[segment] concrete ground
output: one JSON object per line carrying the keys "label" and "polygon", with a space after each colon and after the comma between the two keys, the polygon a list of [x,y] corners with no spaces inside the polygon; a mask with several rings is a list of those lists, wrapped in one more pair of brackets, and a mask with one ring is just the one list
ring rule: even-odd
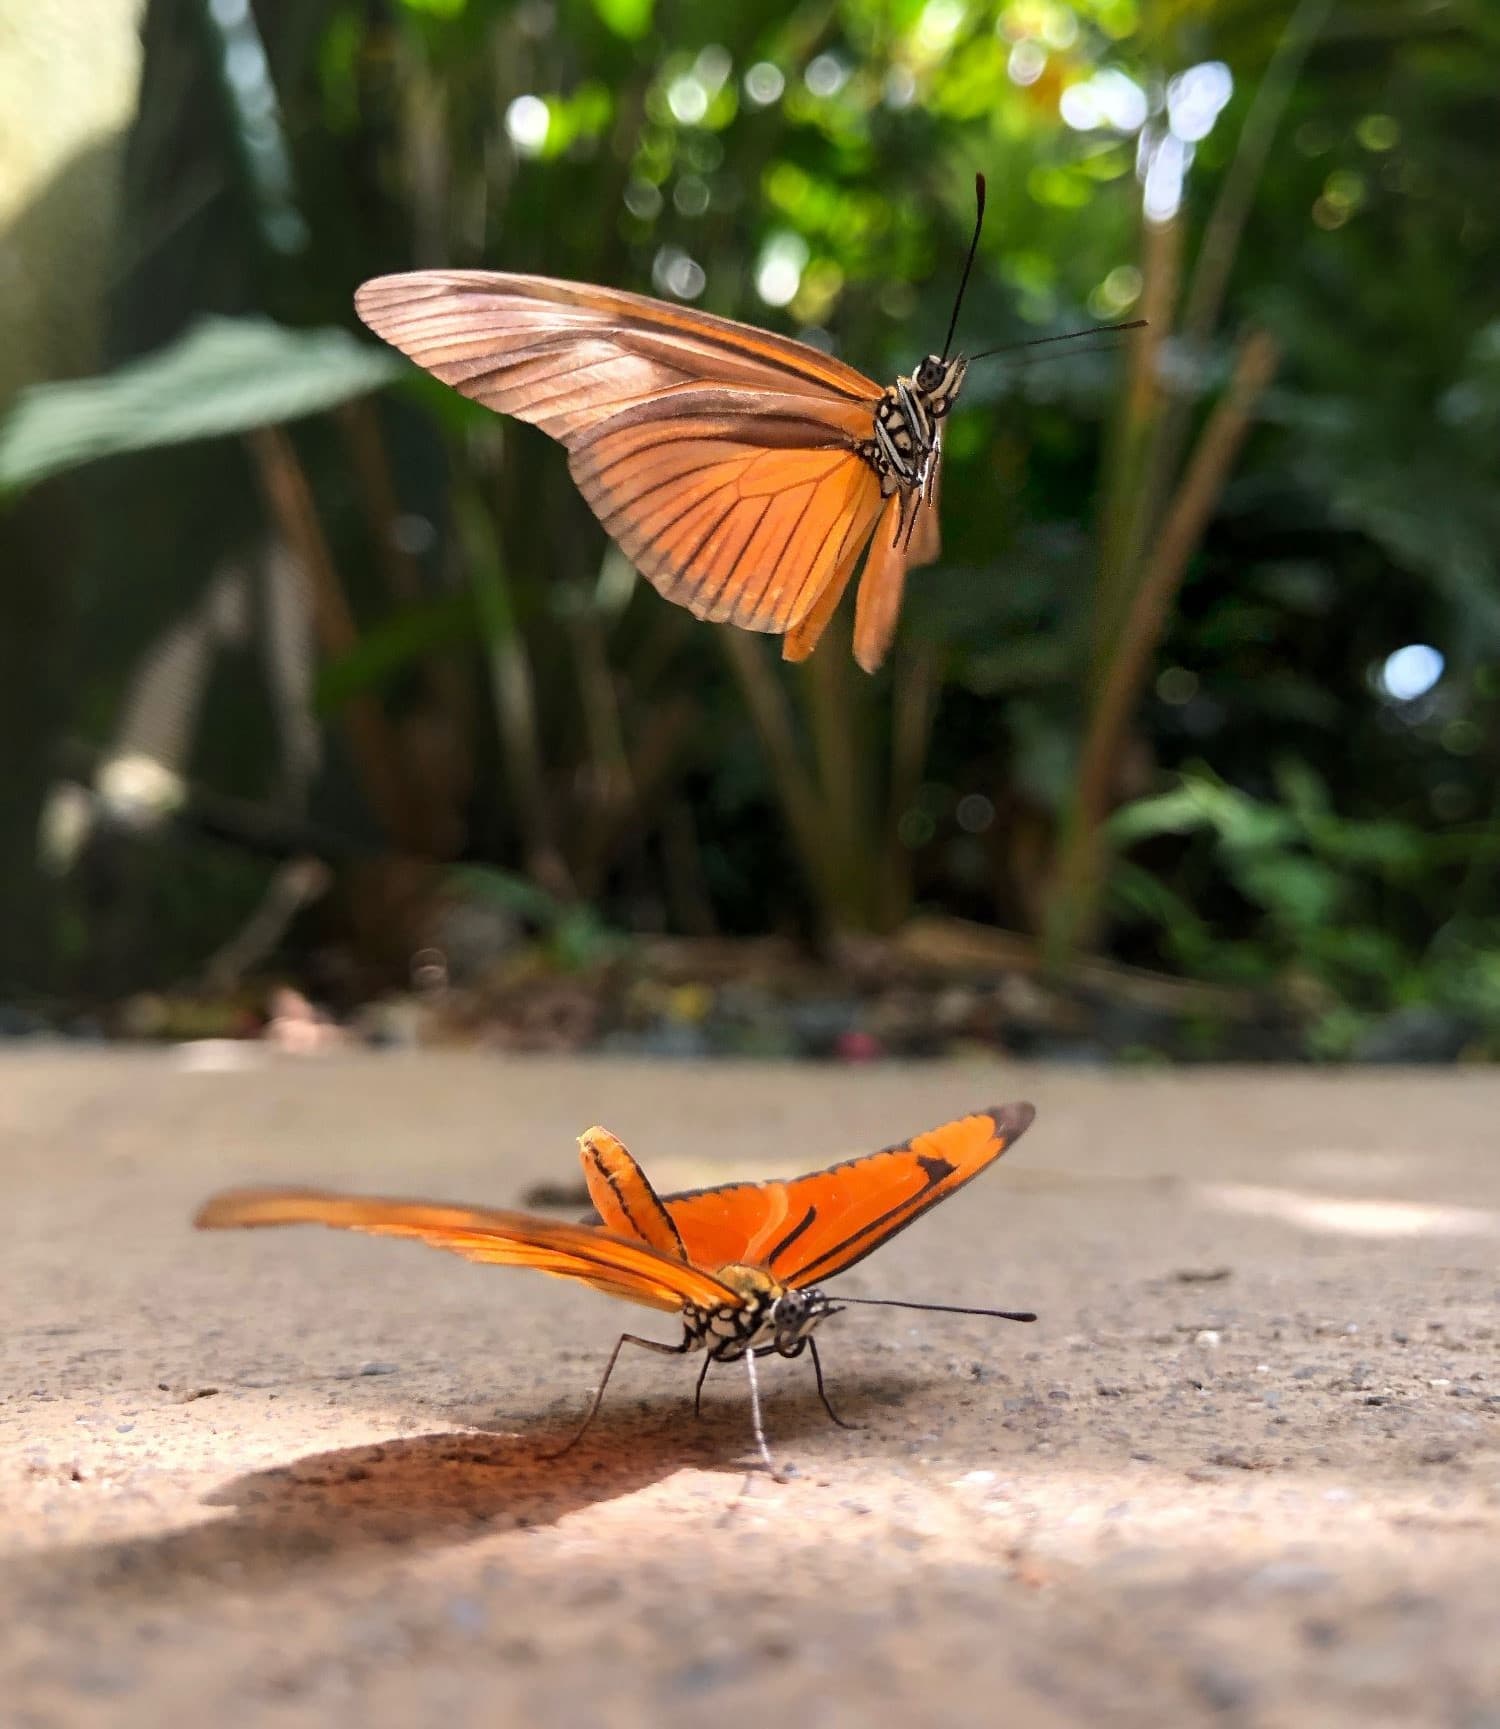
{"label": "concrete ground", "polygon": [[[984,1064],[850,1070],[392,1056],[216,1065],[213,1054],[18,1051],[0,1073],[0,1721],[8,1725],[626,1725],[1246,1725],[1500,1726],[1500,1077],[1486,1073],[1122,1075]],[[625,1358],[599,1424],[566,1458],[539,1457],[577,1418],[621,1322],[673,1337],[671,1321],[532,1274],[471,1265],[421,1247],[312,1230],[196,1235],[187,1220],[203,1195],[228,1182],[287,1179],[509,1204],[575,1177],[573,1136],[596,1119],[614,1128],[666,1188],[733,1173],[805,1170],[989,1103],[1031,1097],[1038,1123],[998,1166],[847,1276],[851,1292],[1038,1308],[1036,1327],[880,1310],[846,1311],[821,1333],[831,1392],[859,1431],[828,1425],[803,1362],[766,1365],[768,1428],[794,1479],[743,1483],[749,1424],[739,1370],[720,1370],[695,1424],[689,1362]]]}

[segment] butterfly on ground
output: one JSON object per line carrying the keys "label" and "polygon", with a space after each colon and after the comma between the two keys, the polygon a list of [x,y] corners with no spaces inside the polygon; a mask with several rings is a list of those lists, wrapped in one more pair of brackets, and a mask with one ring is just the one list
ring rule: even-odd
{"label": "butterfly on ground", "polygon": [[676,1345],[622,1333],[572,1446],[594,1419],[624,1344],[669,1354],[706,1353],[695,1391],[695,1411],[711,1364],[742,1361],[748,1373],[754,1438],[761,1461],[775,1474],[761,1419],[755,1363],[758,1357],[810,1355],[820,1397],[831,1419],[840,1422],[827,1397],[814,1329],[847,1305],[888,1306],[1032,1321],[1031,1313],[825,1294],[821,1283],[843,1273],[925,1212],[977,1176],[1023,1134],[1035,1115],[1031,1104],[1013,1103],[956,1119],[899,1145],[787,1181],[740,1182],[659,1197],[625,1146],[600,1126],[579,1137],[583,1171],[598,1223],[569,1223],[522,1212],[296,1188],[232,1189],[207,1200],[194,1222],[207,1229],[311,1223],[382,1235],[413,1238],[476,1261],[527,1267],[583,1282],[609,1295],[682,1316],[683,1336]]}
{"label": "butterfly on ground", "polygon": [[893,638],[907,571],[936,559],[943,422],[954,406],[969,360],[949,353],[984,214],[984,179],[976,175],[978,217],[943,350],[886,389],[817,348],[733,321],[632,293],[535,276],[474,271],[426,271],[377,277],[357,289],[355,310],[372,330],[442,381],[483,405],[536,425],[567,447],[572,478],[614,542],[663,595],[706,620],[784,636],[784,657],[799,661],[813,652],[867,546],[871,548],[858,592],[853,652],[867,672],[879,667]]}

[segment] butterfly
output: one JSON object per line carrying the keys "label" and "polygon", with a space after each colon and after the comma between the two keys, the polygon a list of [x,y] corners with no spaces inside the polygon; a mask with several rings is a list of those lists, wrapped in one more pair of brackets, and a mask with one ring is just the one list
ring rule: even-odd
{"label": "butterfly", "polygon": [[576,1444],[596,1416],[624,1345],[675,1355],[706,1353],[695,1391],[695,1413],[710,1365],[743,1361],[749,1380],[753,1434],[760,1460],[775,1475],[761,1419],[756,1358],[811,1356],[819,1395],[831,1420],[844,1426],[828,1399],[814,1333],[823,1321],[850,1305],[899,1307],[1034,1322],[1034,1313],[825,1294],[821,1282],[841,1274],[983,1171],[1025,1132],[1035,1116],[1031,1104],[1013,1103],[956,1119],[901,1144],[790,1180],[728,1184],[660,1197],[623,1144],[602,1126],[589,1129],[578,1141],[594,1221],[573,1223],[521,1212],[300,1188],[237,1189],[211,1196],[194,1218],[198,1229],[212,1229],[308,1223],[421,1241],[476,1261],[525,1267],[582,1282],[613,1297],[682,1316],[683,1338],[674,1345],[626,1332],[618,1338],[584,1419],[567,1446]]}
{"label": "butterfly", "polygon": [[894,634],[907,571],[936,560],[943,424],[958,396],[970,360],[949,354],[983,222],[985,181],[976,175],[977,219],[944,346],[885,390],[850,366],[808,345],[703,312],[623,291],[535,276],[474,271],[424,271],[378,277],[361,284],[354,299],[358,315],[375,333],[464,396],[539,427],[567,448],[571,476],[608,534],[660,593],[706,620],[782,635],[784,658],[800,661],[813,652],[867,548],[854,626],[854,657],[869,672],[881,665]]}

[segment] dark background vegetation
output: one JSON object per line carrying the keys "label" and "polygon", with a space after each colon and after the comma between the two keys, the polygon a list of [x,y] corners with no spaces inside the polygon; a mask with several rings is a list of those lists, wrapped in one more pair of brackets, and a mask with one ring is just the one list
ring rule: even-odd
{"label": "dark background vegetation", "polygon": [[[69,178],[38,187],[5,241],[28,270],[106,269],[94,378],[83,340],[0,419],[0,615],[7,752],[0,994],[12,1023],[175,1031],[240,1025],[278,978],[345,1012],[384,994],[449,992],[450,1025],[545,1042],[672,1027],[655,1048],[702,1048],[696,1027],[734,1022],[723,1048],[780,1049],[777,1002],[795,996],[800,1043],[862,1054],[967,1040],[1140,1055],[1460,1056],[1500,1046],[1500,491],[1500,14],[1476,0],[1012,0],[150,0],[139,99],[107,221],[69,252],[32,245]],[[573,491],[558,447],[417,377],[356,325],[350,294],[366,275],[438,264],[534,271],[654,292],[827,343],[882,383],[941,343],[980,170],[991,208],[959,338],[968,351],[1145,315],[1146,333],[1012,354],[976,367],[948,436],[942,564],[914,578],[892,661],[872,680],[850,662],[846,619],[804,669],[783,668],[773,643],[699,625],[634,578]]]}

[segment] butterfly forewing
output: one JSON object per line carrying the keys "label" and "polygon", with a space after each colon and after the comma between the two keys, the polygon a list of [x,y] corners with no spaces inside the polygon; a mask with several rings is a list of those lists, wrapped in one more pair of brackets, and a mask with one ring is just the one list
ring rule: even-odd
{"label": "butterfly forewing", "polygon": [[580,1156],[589,1195],[603,1228],[624,1238],[642,1241],[657,1251],[679,1261],[689,1259],[673,1221],[635,1159],[612,1133],[597,1125],[579,1137]]}
{"label": "butterfly forewing", "polygon": [[663,1311],[737,1303],[735,1294],[700,1267],[658,1251],[645,1241],[630,1240],[593,1227],[551,1220],[524,1213],[387,1197],[346,1195],[313,1189],[272,1188],[229,1191],[210,1198],[198,1213],[194,1224],[205,1229],[270,1226],[309,1223],[380,1235],[411,1238],[479,1262],[517,1266],[578,1280],[606,1293]]}
{"label": "butterfly forewing", "polygon": [[1013,1104],[958,1119],[889,1149],[844,1162],[825,1170],[782,1182],[725,1185],[662,1199],[693,1264],[710,1268],[742,1262],[764,1266],[787,1285],[802,1287],[845,1271],[923,1213],[979,1174],[1023,1133],[1035,1114],[1029,1105]]}
{"label": "butterfly forewing", "polygon": [[755,391],[786,392],[874,404],[881,389],[853,368],[810,346],[703,312],[623,291],[535,276],[474,271],[430,271],[378,277],[360,286],[355,309],[367,325],[432,373],[490,407],[541,424],[550,419],[569,423],[547,431],[567,442],[567,433],[624,405],[639,404],[678,386],[717,383]]}

